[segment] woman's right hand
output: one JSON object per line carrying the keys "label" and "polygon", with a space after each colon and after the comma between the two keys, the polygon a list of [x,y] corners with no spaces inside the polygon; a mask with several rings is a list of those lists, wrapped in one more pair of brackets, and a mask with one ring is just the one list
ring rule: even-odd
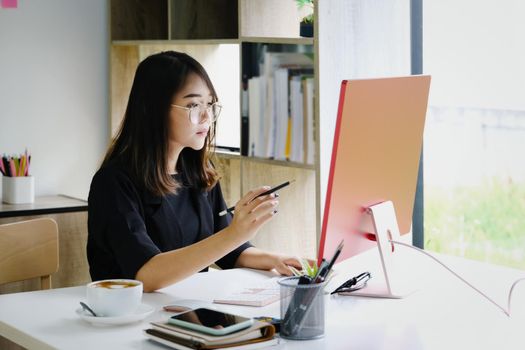
{"label": "woman's right hand", "polygon": [[276,208],[279,203],[274,193],[265,196],[257,197],[257,196],[271,188],[267,186],[264,186],[250,191],[245,195],[236,203],[234,216],[229,228],[234,231],[234,233],[248,240],[254,238],[258,230],[276,214],[277,212]]}

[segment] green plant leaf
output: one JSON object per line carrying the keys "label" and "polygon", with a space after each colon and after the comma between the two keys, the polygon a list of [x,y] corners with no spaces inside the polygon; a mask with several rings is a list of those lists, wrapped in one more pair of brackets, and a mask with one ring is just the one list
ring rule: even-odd
{"label": "green plant leaf", "polygon": [[308,6],[312,5],[313,7],[313,0],[296,0],[297,5],[299,9],[303,8],[304,6]]}
{"label": "green plant leaf", "polygon": [[303,17],[302,22],[305,23],[313,23],[314,21],[314,19],[313,14],[311,14],[305,17]]}
{"label": "green plant leaf", "polygon": [[[313,0],[296,0],[296,3],[299,10],[306,6],[312,9],[313,12],[314,7]],[[313,23],[314,20],[313,13],[310,14],[302,18],[301,22],[304,23]]]}

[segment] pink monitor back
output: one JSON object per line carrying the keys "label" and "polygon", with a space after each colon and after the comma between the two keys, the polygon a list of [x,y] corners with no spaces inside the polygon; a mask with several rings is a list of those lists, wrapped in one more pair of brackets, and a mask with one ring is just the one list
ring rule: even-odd
{"label": "pink monitor back", "polygon": [[424,127],[430,81],[430,76],[419,76],[356,80],[346,80],[342,82],[326,196],[318,259],[329,259],[335,250],[340,241],[344,239],[344,247],[338,261],[344,260],[376,245],[360,227],[364,207],[387,200],[393,202],[401,235],[410,232]]}

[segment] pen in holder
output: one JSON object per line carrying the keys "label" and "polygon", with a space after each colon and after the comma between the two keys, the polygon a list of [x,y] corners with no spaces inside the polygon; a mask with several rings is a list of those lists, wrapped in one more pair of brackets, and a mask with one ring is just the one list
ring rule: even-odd
{"label": "pen in holder", "polygon": [[325,309],[324,296],[323,292],[326,282],[319,283],[299,284],[300,277],[290,277],[279,280],[281,301],[280,308],[281,325],[280,332],[281,337],[289,339],[300,340],[306,340],[320,338],[324,336]]}

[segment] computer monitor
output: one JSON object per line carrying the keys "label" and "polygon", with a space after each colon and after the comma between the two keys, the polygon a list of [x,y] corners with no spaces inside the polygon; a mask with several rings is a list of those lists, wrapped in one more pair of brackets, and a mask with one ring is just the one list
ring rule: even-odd
{"label": "computer monitor", "polygon": [[362,231],[364,208],[385,201],[393,201],[400,233],[405,235],[411,231],[414,202],[430,82],[430,76],[421,75],[404,77],[352,80],[342,81],[335,131],[319,249],[318,260],[330,257],[341,240],[344,240],[344,247],[339,257],[341,261],[376,246],[376,242],[370,239],[370,232]]}

